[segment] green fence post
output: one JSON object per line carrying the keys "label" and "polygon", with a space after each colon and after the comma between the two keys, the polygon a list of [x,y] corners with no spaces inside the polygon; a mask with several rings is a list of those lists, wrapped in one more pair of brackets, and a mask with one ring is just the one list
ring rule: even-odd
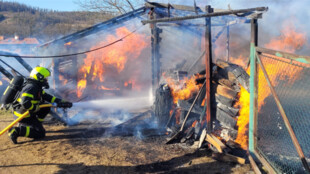
{"label": "green fence post", "polygon": [[256,125],[257,105],[257,67],[256,52],[255,48],[257,45],[257,40],[258,30],[257,19],[252,19],[251,22],[251,36],[250,55],[250,104],[249,123],[249,149],[250,153],[254,153],[255,145],[255,137],[254,137],[256,130]]}

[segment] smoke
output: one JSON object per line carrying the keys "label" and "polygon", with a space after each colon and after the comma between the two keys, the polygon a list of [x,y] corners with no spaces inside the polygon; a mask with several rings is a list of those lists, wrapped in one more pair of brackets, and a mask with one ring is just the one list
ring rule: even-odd
{"label": "smoke", "polygon": [[76,107],[86,109],[98,109],[115,110],[119,109],[128,110],[134,110],[146,108],[151,106],[152,104],[149,97],[147,96],[145,97],[141,97],[123,98],[124,97],[119,98],[107,99],[98,100],[88,101],[84,102],[74,103],[74,107]]}

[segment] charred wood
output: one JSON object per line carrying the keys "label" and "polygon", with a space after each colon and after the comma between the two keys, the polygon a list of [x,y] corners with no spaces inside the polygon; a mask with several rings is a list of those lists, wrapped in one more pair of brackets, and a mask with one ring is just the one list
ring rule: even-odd
{"label": "charred wood", "polygon": [[237,121],[237,120],[232,117],[228,114],[222,110],[218,108],[217,107],[216,114],[216,118],[222,125],[232,129],[234,129],[236,125]]}
{"label": "charred wood", "polygon": [[227,77],[231,81],[235,81],[239,83],[242,86],[249,92],[249,81],[250,77],[245,70],[241,67],[235,64],[231,64],[223,61],[222,60],[218,60],[217,63],[217,65],[223,69],[222,74],[223,75]]}
{"label": "charred wood", "polygon": [[230,129],[222,128],[220,135],[225,141],[229,141],[234,140],[237,138],[238,131],[234,129]]}
{"label": "charred wood", "polygon": [[212,134],[208,134],[207,133],[206,138],[205,140],[211,144],[212,146],[216,148],[217,152],[222,153],[223,153],[224,149],[226,149],[226,146],[216,137]]}
{"label": "charred wood", "polygon": [[[182,110],[188,111],[190,108],[192,104],[184,100],[178,100],[178,104],[181,109],[182,107]],[[196,104],[194,104],[194,105],[191,112],[198,114],[199,114],[203,111],[203,107],[200,106]]]}
{"label": "charred wood", "polygon": [[238,66],[231,72],[235,75],[235,76],[237,80],[240,84],[242,86],[249,92],[250,92],[250,88],[249,83],[250,76],[248,75],[244,69]]}
{"label": "charred wood", "polygon": [[202,90],[205,86],[206,84],[206,80],[196,96],[191,106],[188,111],[186,116],[185,117],[181,127],[178,133],[171,137],[166,143],[167,144],[168,144],[175,140],[175,139],[179,139],[182,134],[184,127],[191,112],[194,106],[197,101],[198,97],[201,95],[202,91]]}
{"label": "charred wood", "polygon": [[173,108],[173,110],[166,125],[166,128],[171,127],[173,124],[174,123],[176,122],[176,118],[175,117],[177,109],[176,107],[174,110]]}
{"label": "charred wood", "polygon": [[236,100],[232,99],[231,99],[218,94],[215,94],[216,98],[216,102],[219,103],[221,103],[227,106],[232,106],[234,101]]}
{"label": "charred wood", "polygon": [[237,94],[238,92],[234,90],[229,88],[222,85],[218,85],[216,90],[217,94],[219,94],[230,99],[236,99]]}
{"label": "charred wood", "polygon": [[163,126],[164,127],[168,122],[170,118],[170,111],[172,107],[173,101],[173,100],[170,89],[168,86],[164,85],[160,85],[160,87],[156,90],[155,109],[155,117],[157,118],[159,125]]}
{"label": "charred wood", "polygon": [[234,117],[238,114],[239,110],[240,109],[238,109],[231,107],[225,105],[221,103],[217,103],[217,107],[225,112],[231,116]]}
{"label": "charred wood", "polygon": [[198,140],[199,136],[201,133],[201,126],[200,122],[197,122],[194,128],[194,139],[197,140]]}

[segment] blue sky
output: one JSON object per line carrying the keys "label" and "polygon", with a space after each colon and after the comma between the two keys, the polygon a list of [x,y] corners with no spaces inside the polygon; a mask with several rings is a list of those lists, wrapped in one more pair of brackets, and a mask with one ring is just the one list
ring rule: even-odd
{"label": "blue sky", "polygon": [[30,6],[37,7],[41,8],[54,10],[61,11],[76,11],[80,10],[80,7],[76,4],[73,2],[76,0],[3,0],[6,1],[17,2],[25,4]]}

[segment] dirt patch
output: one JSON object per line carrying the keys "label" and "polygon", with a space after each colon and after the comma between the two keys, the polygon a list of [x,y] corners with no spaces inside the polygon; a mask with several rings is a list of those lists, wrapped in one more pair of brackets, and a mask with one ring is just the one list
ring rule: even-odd
{"label": "dirt patch", "polygon": [[[47,138],[40,140],[34,140],[22,137],[18,139],[19,144],[15,145],[11,143],[6,134],[0,136],[0,151],[1,155],[0,162],[0,173],[31,173],[36,174],[47,173],[55,173],[59,174],[64,173],[239,173],[252,173],[249,164],[241,165],[219,162],[211,158],[211,152],[205,149],[198,150],[181,146],[179,144],[165,145],[166,137],[162,136],[155,136],[142,139],[132,136],[109,136],[107,132],[109,125],[105,123],[97,124],[84,123],[76,126],[67,127],[59,124],[49,124],[45,125],[47,132]],[[13,120],[11,114],[4,112],[0,112],[0,128],[2,129],[9,124]]]}

